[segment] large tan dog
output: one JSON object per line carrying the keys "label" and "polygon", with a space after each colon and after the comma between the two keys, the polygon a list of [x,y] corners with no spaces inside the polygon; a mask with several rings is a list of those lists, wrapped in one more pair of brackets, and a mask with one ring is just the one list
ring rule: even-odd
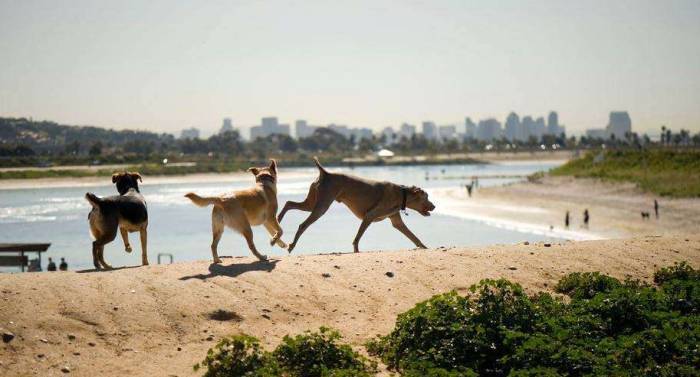
{"label": "large tan dog", "polygon": [[388,182],[379,182],[343,174],[331,173],[325,170],[315,156],[314,161],[319,170],[319,176],[311,185],[308,195],[303,202],[288,201],[278,216],[280,223],[288,210],[295,209],[312,212],[308,218],[300,224],[293,241],[289,246],[288,251],[292,251],[302,233],[313,223],[325,213],[334,200],[345,204],[362,222],[353,241],[354,252],[359,252],[359,241],[370,224],[389,218],[393,226],[412,241],[418,248],[427,248],[407,227],[401,218],[400,211],[409,208],[418,212],[424,216],[428,216],[435,207],[429,200],[426,192],[417,187],[407,187]]}
{"label": "large tan dog", "polygon": [[189,193],[185,195],[196,205],[203,207],[213,204],[212,217],[212,228],[213,238],[211,249],[214,263],[222,263],[217,252],[217,247],[224,230],[225,225],[244,235],[250,250],[259,260],[267,260],[266,256],[259,253],[254,243],[251,225],[264,225],[272,237],[270,244],[286,248],[287,246],[280,238],[283,232],[275,216],[278,208],[276,183],[277,179],[277,169],[275,160],[271,160],[269,167],[252,167],[247,170],[254,174],[256,183],[254,188],[237,191],[230,196],[210,197],[201,197],[193,193]]}

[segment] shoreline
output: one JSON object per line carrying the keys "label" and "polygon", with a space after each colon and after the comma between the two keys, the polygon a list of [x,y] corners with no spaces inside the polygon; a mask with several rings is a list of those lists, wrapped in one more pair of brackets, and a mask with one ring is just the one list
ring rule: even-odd
{"label": "shoreline", "polygon": [[[437,189],[431,192],[439,206],[438,212],[485,223],[501,228],[518,230],[572,240],[585,240],[608,239],[652,235],[693,234],[700,223],[700,198],[661,198],[650,193],[643,192],[630,183],[605,182],[597,179],[545,176],[534,182],[521,182],[507,185],[475,189],[471,198],[463,188]],[[588,229],[582,226],[582,214],[585,209],[590,210],[591,220]],[[658,200],[660,207],[660,215],[657,220],[654,215],[653,200]],[[566,211],[570,211],[571,225],[567,230],[563,224]],[[652,216],[646,220],[640,216],[643,211],[650,212]]]}
{"label": "shoreline", "polygon": [[[31,370],[43,375],[61,375],[61,367],[68,366],[73,376],[113,375],[151,376],[156,375],[195,376],[192,368],[221,337],[242,333],[258,337],[266,348],[272,348],[285,334],[293,335],[325,325],[338,329],[349,344],[362,351],[364,342],[378,334],[385,334],[394,326],[396,316],[435,294],[455,290],[462,295],[468,294],[468,287],[482,279],[506,278],[521,284],[527,292],[551,291],[561,277],[572,272],[600,271],[620,279],[628,277],[649,282],[658,268],[685,260],[696,268],[700,265],[700,237],[693,235],[672,237],[642,237],[631,239],[553,243],[548,247],[542,243],[491,246],[470,248],[448,248],[319,255],[287,256],[260,263],[249,257],[225,259],[224,264],[214,265],[207,261],[177,263],[170,265],[135,266],[103,272],[73,272],[0,274],[0,331],[10,331],[16,336],[11,342],[0,344],[0,375],[27,375]],[[221,311],[230,314],[224,318],[213,316]]]}

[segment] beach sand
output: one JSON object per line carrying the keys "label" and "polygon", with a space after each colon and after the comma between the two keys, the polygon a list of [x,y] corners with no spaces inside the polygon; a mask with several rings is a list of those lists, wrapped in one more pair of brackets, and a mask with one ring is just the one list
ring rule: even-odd
{"label": "beach sand", "polygon": [[[546,176],[536,182],[522,182],[504,186],[475,189],[471,198],[467,194],[466,189],[437,189],[430,192],[440,213],[482,221],[492,225],[538,233],[571,240],[583,240],[631,237],[645,235],[668,235],[694,233],[700,228],[700,200],[695,198],[676,199],[659,197],[643,192],[630,183],[612,183],[594,179]],[[590,212],[589,228],[583,228],[583,212],[586,208]],[[571,222],[569,229],[564,228],[565,212],[570,210]],[[659,219],[655,218],[653,205],[656,198],[660,207]],[[642,211],[650,213],[651,218],[645,221],[641,216]]]}
{"label": "beach sand", "polygon": [[334,255],[292,256],[261,263],[249,258],[224,259],[224,265],[212,265],[207,261],[127,268],[105,272],[73,272],[0,274],[0,332],[10,331],[16,336],[11,342],[0,344],[0,376],[63,375],[61,368],[68,367],[75,376],[195,376],[192,368],[221,337],[242,332],[259,337],[268,349],[274,347],[285,334],[295,334],[324,325],[339,329],[348,341],[358,347],[373,336],[389,332],[398,314],[435,294],[455,289],[465,295],[469,286],[485,278],[507,278],[521,284],[530,292],[552,289],[560,277],[574,271],[601,271],[619,278],[628,276],[649,281],[657,268],[684,260],[700,268],[700,236],[640,237],[635,239],[570,242],[548,246],[541,244],[496,245],[487,247],[400,251]]}

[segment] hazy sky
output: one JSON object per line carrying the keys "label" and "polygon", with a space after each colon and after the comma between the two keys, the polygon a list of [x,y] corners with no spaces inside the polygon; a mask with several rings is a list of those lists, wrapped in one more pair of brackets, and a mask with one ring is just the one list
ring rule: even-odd
{"label": "hazy sky", "polygon": [[680,1],[377,1],[94,1],[58,1],[0,0],[0,116],[23,116],[74,124],[174,132],[190,126],[213,130],[219,127],[224,116],[232,117],[235,125],[256,125],[262,116],[278,116],[284,123],[306,118],[312,124],[338,123],[376,128],[431,119],[439,124],[462,123],[465,117],[503,119],[512,110],[520,114],[544,115],[554,109],[571,132],[605,125],[610,110],[629,110],[635,131],[657,130],[661,124],[700,132],[700,0]]}

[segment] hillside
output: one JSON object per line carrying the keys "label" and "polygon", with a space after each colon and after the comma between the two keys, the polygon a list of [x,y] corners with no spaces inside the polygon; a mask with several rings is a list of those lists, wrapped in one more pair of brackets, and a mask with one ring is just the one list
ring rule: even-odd
{"label": "hillside", "polygon": [[0,375],[62,375],[61,368],[66,367],[76,376],[111,375],[151,376],[156,375],[194,376],[192,367],[221,336],[243,332],[259,337],[268,348],[285,336],[326,325],[338,328],[351,344],[359,345],[378,333],[385,333],[392,328],[397,315],[434,294],[454,289],[464,294],[468,286],[482,279],[504,277],[521,284],[529,291],[551,290],[558,279],[567,273],[577,271],[601,271],[619,278],[630,277],[649,281],[657,268],[685,260],[697,268],[700,264],[700,237],[652,237],[627,240],[572,242],[547,246],[540,244],[499,245],[480,248],[462,248],[288,257],[260,264],[251,258],[225,259],[224,265],[212,265],[207,261],[129,268],[105,272],[70,272],[0,275],[0,332],[13,332],[14,340],[0,344]]}

